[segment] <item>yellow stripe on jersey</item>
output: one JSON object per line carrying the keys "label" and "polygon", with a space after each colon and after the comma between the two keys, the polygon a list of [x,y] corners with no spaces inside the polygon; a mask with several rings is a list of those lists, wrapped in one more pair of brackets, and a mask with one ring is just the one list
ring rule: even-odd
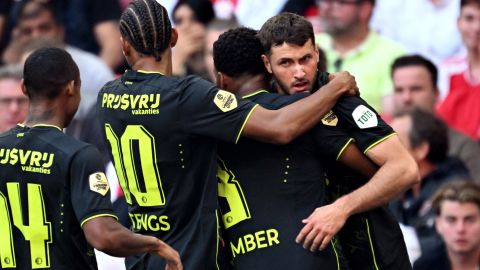
{"label": "yellow stripe on jersey", "polygon": [[142,70],[138,70],[136,71],[140,73],[151,74],[159,74],[164,75],[163,73],[156,71],[148,71]]}
{"label": "yellow stripe on jersey", "polygon": [[338,161],[343,153],[347,147],[354,139],[352,138],[350,138],[341,149],[336,158],[336,161]]}
{"label": "yellow stripe on jersey", "polygon": [[393,136],[397,135],[397,133],[395,132],[393,133],[392,133],[386,136],[375,142],[368,147],[366,149],[363,153],[365,154],[371,149],[380,143],[384,141]]}
{"label": "yellow stripe on jersey", "polygon": [[245,126],[251,115],[252,114],[253,110],[257,108],[258,104],[254,105],[250,112],[248,114],[240,130],[239,131],[239,132],[235,141],[235,144],[239,142],[238,141],[242,133]]}
{"label": "yellow stripe on jersey", "polygon": [[112,214],[97,214],[99,215],[94,215],[86,219],[81,222],[80,226],[83,227],[84,224],[89,221],[95,218],[97,218],[103,216],[109,216],[115,218],[117,221],[118,219],[118,217],[116,215]]}
{"label": "yellow stripe on jersey", "polygon": [[259,90],[257,91],[252,93],[241,97],[243,98],[241,99],[246,99],[253,96],[257,95],[261,93],[269,93],[268,91],[264,90]]}
{"label": "yellow stripe on jersey", "polygon": [[333,248],[333,252],[334,251],[337,263],[337,269],[340,270],[340,265],[338,253],[335,247],[335,244],[333,240],[329,241],[331,242]]}
{"label": "yellow stripe on jersey", "polygon": [[61,131],[63,131],[62,128],[59,127],[54,125],[46,124],[37,124],[32,126],[33,127],[53,127],[59,129]]}
{"label": "yellow stripe on jersey", "polygon": [[367,231],[368,236],[373,259],[375,270],[379,270],[376,260],[376,258],[371,236],[370,231],[368,219],[365,219],[366,223]]}

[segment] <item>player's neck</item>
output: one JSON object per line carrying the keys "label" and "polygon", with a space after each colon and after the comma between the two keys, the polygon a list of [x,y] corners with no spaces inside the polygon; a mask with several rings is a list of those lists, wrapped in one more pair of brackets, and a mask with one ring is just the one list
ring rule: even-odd
{"label": "player's neck", "polygon": [[149,59],[153,61],[143,61],[148,59],[143,59],[142,59],[138,61],[133,65],[132,64],[132,69],[135,70],[152,71],[161,73],[167,75],[171,75],[172,71],[171,64],[167,63],[163,61],[158,61],[158,62],[153,59]]}
{"label": "player's neck", "polygon": [[260,90],[267,90],[268,88],[268,84],[265,79],[265,77],[262,73],[262,75],[250,76],[251,75],[244,76],[235,81],[239,87],[238,88],[237,95],[241,96],[245,96],[251,94]]}
{"label": "player's neck", "polygon": [[49,102],[45,101],[43,102],[31,103],[29,109],[29,113],[25,122],[26,125],[31,127],[37,125],[51,125],[56,126],[60,128],[64,128],[66,126],[67,122],[66,116],[64,112],[64,105],[57,102]]}
{"label": "player's neck", "polygon": [[130,67],[134,70],[152,71],[161,73],[165,75],[172,75],[172,69],[171,50],[167,50],[161,57],[160,61],[156,61],[154,57],[150,56],[145,56],[139,57],[133,60]]}

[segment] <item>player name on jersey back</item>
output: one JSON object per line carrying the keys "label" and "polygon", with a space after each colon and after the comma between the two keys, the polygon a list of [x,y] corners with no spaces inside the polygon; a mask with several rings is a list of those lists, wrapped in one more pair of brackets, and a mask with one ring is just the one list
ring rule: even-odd
{"label": "player name on jersey back", "polygon": [[101,106],[108,109],[112,109],[131,110],[133,115],[159,114],[158,108],[160,104],[160,94],[137,94],[139,95],[131,94],[122,94],[120,95],[108,93],[103,93]]}
{"label": "player name on jersey back", "polygon": [[29,172],[46,174],[50,174],[50,167],[52,166],[54,159],[54,153],[41,152],[32,150],[19,149],[15,148],[0,148],[0,165],[15,165],[19,162],[22,170]]}

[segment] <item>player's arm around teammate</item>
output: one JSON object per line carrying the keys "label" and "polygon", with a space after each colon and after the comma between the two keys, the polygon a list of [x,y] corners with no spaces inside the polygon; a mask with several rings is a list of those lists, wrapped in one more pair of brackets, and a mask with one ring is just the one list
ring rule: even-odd
{"label": "player's arm around teammate", "polygon": [[268,110],[258,106],[253,112],[245,126],[242,135],[254,138],[261,141],[272,143],[285,144],[290,142],[301,134],[308,130],[321,120],[326,113],[332,108],[339,96],[346,94],[351,95],[358,93],[358,89],[354,77],[347,72],[340,72],[333,76],[330,82],[322,87],[322,91],[318,91],[310,96],[294,103],[277,110]]}
{"label": "player's arm around teammate", "polygon": [[411,157],[406,151],[397,136],[392,136],[366,152],[366,154],[379,168],[378,170],[369,181],[358,189],[348,194],[341,197],[331,204],[317,208],[309,217],[302,221],[305,225],[298,235],[296,241],[311,250],[324,249],[328,244],[332,238],[343,226],[347,218],[354,214],[385,204],[412,185],[419,182],[418,171]]}

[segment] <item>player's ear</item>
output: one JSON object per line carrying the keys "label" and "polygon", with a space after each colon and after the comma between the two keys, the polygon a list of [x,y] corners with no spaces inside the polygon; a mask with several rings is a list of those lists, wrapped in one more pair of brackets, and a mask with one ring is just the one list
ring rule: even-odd
{"label": "player's ear", "polygon": [[226,89],[225,76],[222,72],[217,72],[216,75],[216,83],[218,88],[222,89]]}
{"label": "player's ear", "polygon": [[76,81],[72,80],[70,81],[69,81],[65,87],[66,89],[67,95],[71,96],[75,95],[75,82]]}
{"label": "player's ear", "polygon": [[171,38],[170,45],[173,48],[176,44],[178,40],[178,33],[176,29],[174,28],[172,28]]}
{"label": "player's ear", "polygon": [[21,89],[24,95],[28,96],[28,92],[25,85],[24,80],[23,78],[21,81]]}
{"label": "player's ear", "polygon": [[270,62],[267,56],[268,55],[262,54],[262,60],[268,72],[271,74],[273,73],[272,70]]}
{"label": "player's ear", "polygon": [[123,39],[123,37],[120,37],[120,39],[122,46],[122,52],[125,57],[126,57],[130,56],[131,52],[131,46],[128,42],[127,40]]}
{"label": "player's ear", "polygon": [[316,62],[318,63],[320,58],[319,55],[319,47],[314,43],[315,52]]}
{"label": "player's ear", "polygon": [[419,161],[426,159],[430,149],[430,145],[426,142],[422,142],[420,145],[416,146],[413,150],[413,155],[414,155],[416,160]]}

